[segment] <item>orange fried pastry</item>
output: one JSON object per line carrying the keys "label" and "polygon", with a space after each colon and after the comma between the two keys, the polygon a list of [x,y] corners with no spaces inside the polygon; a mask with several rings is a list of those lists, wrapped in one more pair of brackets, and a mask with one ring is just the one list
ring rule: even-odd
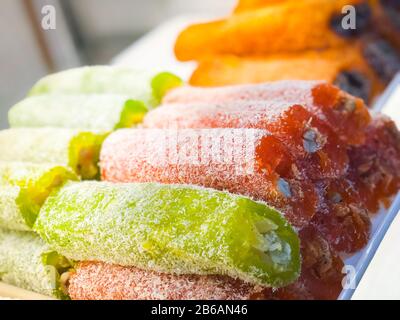
{"label": "orange fried pastry", "polygon": [[367,130],[367,138],[365,144],[350,149],[349,153],[351,166],[350,166],[349,179],[353,181],[360,193],[362,199],[370,212],[376,212],[379,208],[381,204],[388,206],[390,198],[397,193],[400,188],[400,133],[393,121],[387,117],[382,115],[377,115]]}
{"label": "orange fried pastry", "polygon": [[337,85],[342,89],[353,95],[361,98],[368,102],[382,91],[383,84],[368,65],[359,49],[355,46],[345,48],[326,50],[319,52],[310,51],[302,53],[273,55],[265,57],[237,57],[232,55],[209,57],[201,60],[197,68],[191,76],[190,84],[196,86],[217,86],[252,83],[259,83],[271,81],[300,79],[298,80],[323,80]]}
{"label": "orange fried pastry", "polygon": [[[212,22],[193,25],[189,27],[180,34],[175,45],[175,53],[178,59],[183,61],[199,59],[209,55],[232,54],[240,56],[251,55],[261,55],[285,52],[295,52],[314,49],[318,50],[341,46],[349,43],[348,37],[364,31],[369,21],[369,16],[363,0],[305,0],[303,1],[285,3],[235,15],[227,19]],[[360,5],[357,9],[357,28],[344,30],[341,23],[342,19],[341,9],[346,4]]]}
{"label": "orange fried pastry", "polygon": [[213,188],[251,197],[257,200],[263,200],[284,213],[294,226],[300,227],[308,224],[316,211],[318,198],[314,185],[307,179],[297,180],[292,178],[290,172],[293,162],[291,155],[280,141],[267,131],[252,129],[131,129],[129,130],[119,130],[111,134],[104,143],[101,154],[101,168],[103,180],[114,182],[155,182],[173,184],[189,184]]}
{"label": "orange fried pastry", "polygon": [[365,136],[365,129],[371,121],[369,112],[362,100],[354,97],[348,94],[336,87],[325,82],[315,81],[278,81],[253,85],[242,85],[208,88],[192,87],[188,86],[170,91],[164,98],[163,103],[183,103],[187,104],[202,103],[223,103],[241,101],[283,100],[289,103],[304,105],[308,111],[327,123],[343,142],[350,144],[359,144],[364,142]]}
{"label": "orange fried pastry", "polygon": [[240,280],[236,280],[225,276],[183,275],[163,274],[151,271],[147,271],[132,267],[126,267],[98,262],[82,262],[77,264],[75,271],[70,278],[68,291],[71,299],[76,300],[242,300],[265,299],[269,298],[270,290],[265,288],[248,284]]}
{"label": "orange fried pastry", "polygon": [[286,146],[295,159],[296,165],[292,166],[293,176],[300,179],[304,176],[314,179],[318,179],[340,177],[346,173],[348,164],[347,145],[343,144],[329,126],[311,113],[303,105],[290,103],[280,100],[270,100],[266,101],[245,101],[216,104],[197,104],[192,105],[178,104],[165,105],[148,113],[143,122],[144,126],[150,128],[243,128],[266,129]]}
{"label": "orange fried pastry", "polygon": [[293,1],[291,2],[299,1],[297,0],[239,0],[237,5],[235,8],[234,13],[238,13],[246,11],[254,10],[262,8],[271,5],[281,4],[283,3]]}

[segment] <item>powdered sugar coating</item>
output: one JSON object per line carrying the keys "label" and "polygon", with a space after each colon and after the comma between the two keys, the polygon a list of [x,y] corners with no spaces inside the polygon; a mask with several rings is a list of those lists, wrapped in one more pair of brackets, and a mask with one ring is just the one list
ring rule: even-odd
{"label": "powdered sugar coating", "polygon": [[171,104],[164,105],[152,111],[145,116],[143,124],[148,128],[251,128],[268,130],[288,148],[298,163],[297,167],[304,171],[303,174],[315,179],[338,177],[345,173],[348,163],[346,145],[341,142],[336,134],[322,121],[302,105],[293,103],[278,99],[259,101],[234,101],[215,104],[211,103]]}
{"label": "powdered sugar coating", "polygon": [[[307,223],[315,212],[317,204],[317,198],[312,184],[305,180],[283,179],[276,174],[277,167],[290,167],[292,163],[289,155],[284,150],[282,144],[264,130],[248,129],[127,129],[116,131],[105,140],[101,153],[101,163],[102,179],[114,182],[153,182],[179,184],[193,184],[244,195],[264,201],[282,211],[294,226],[301,226]],[[281,187],[286,184],[288,188]],[[285,192],[287,188],[291,192]]]}
{"label": "powdered sugar coating", "polygon": [[163,274],[139,269],[131,267],[126,267],[98,262],[81,262],[76,265],[75,272],[71,277],[68,291],[72,299],[77,300],[236,300],[265,299],[269,298],[270,290],[262,287],[248,284],[242,281],[223,276],[178,275],[170,274]]}
{"label": "powdered sugar coating", "polygon": [[[29,97],[23,100],[11,108],[9,112],[9,121],[11,127],[47,127],[74,128],[89,130],[102,130],[106,131],[113,130],[119,122],[123,111],[128,100],[130,100],[129,96],[112,94],[89,94],[83,95],[48,94]],[[130,101],[134,104],[136,102]]]}
{"label": "powdered sugar coating", "polygon": [[325,82],[314,81],[286,80],[260,84],[228,86],[212,88],[199,88],[187,86],[175,89],[169,92],[163,99],[164,103],[215,103],[239,101],[274,100],[283,100],[290,103],[303,105],[312,113],[320,118],[321,120],[326,122],[342,141],[352,144],[359,144],[363,142],[365,137],[363,130],[367,127],[371,120],[370,115],[362,100],[351,96],[338,88]]}
{"label": "powdered sugar coating", "polygon": [[286,80],[260,84],[236,85],[210,88],[192,87],[187,86],[174,89],[169,92],[163,99],[163,103],[191,103],[195,102],[212,103],[216,103],[239,100],[246,101],[281,99],[295,103],[311,105],[313,104],[312,90],[315,86],[325,83],[320,81],[299,81]]}
{"label": "powdered sugar coating", "polygon": [[15,230],[26,231],[31,229],[32,222],[38,213],[40,206],[50,192],[60,186],[68,179],[77,180],[77,176],[68,168],[52,164],[39,164],[24,162],[4,162],[0,161],[0,227]]}
{"label": "powdered sugar coating", "polygon": [[[220,274],[267,286],[281,286],[296,280],[299,270],[299,245],[297,235],[280,213],[262,203],[254,202],[247,198],[210,189],[177,185],[119,183],[94,182],[69,183],[47,199],[33,228],[47,243],[59,253],[70,259],[79,261],[94,260],[168,273],[185,274]],[[263,226],[262,235],[258,229],[259,223]]]}
{"label": "powdered sugar coating", "polygon": [[44,256],[52,251],[37,235],[31,232],[27,232],[7,231],[0,228],[0,280],[12,285],[46,295],[50,296],[59,297],[60,295],[57,287],[58,275],[54,267],[48,265],[43,261]]}

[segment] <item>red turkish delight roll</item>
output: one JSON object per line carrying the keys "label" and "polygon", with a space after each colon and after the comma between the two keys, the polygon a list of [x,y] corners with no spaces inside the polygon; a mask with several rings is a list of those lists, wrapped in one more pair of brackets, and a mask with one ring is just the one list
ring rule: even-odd
{"label": "red turkish delight roll", "polygon": [[356,187],[353,182],[346,178],[318,181],[317,187],[323,200],[316,215],[313,218],[312,222],[316,227],[320,231],[335,250],[340,252],[353,253],[363,248],[369,240],[371,224],[367,209],[364,204]]}
{"label": "red turkish delight roll", "polygon": [[133,267],[127,267],[97,262],[80,262],[75,266],[75,270],[70,276],[68,288],[69,295],[75,300],[153,300],[157,299],[174,300],[243,300],[266,299],[336,299],[341,291],[341,284],[343,276],[342,271],[343,263],[339,257],[333,253],[328,244],[314,227],[307,227],[300,232],[302,254],[303,258],[302,274],[295,283],[284,288],[274,289],[251,285],[242,281],[225,276],[217,275],[182,275],[159,273],[152,271],[147,271]]}
{"label": "red turkish delight roll", "polygon": [[374,118],[372,123],[366,130],[366,141],[363,145],[351,148],[349,153],[351,164],[351,169],[348,175],[359,191],[362,199],[370,212],[376,212],[382,203],[388,207],[390,198],[397,193],[400,187],[400,133],[395,124],[391,119],[383,115],[379,115]]}
{"label": "red turkish delight roll", "polygon": [[304,105],[310,112],[326,122],[339,137],[343,141],[350,144],[359,144],[364,142],[364,130],[370,122],[370,115],[368,110],[361,99],[356,98],[346,93],[333,85],[324,82],[316,81],[280,81],[261,84],[243,85],[230,86],[211,88],[204,88],[187,86],[172,90],[164,98],[163,103],[183,103],[187,104],[200,103],[218,103],[238,101],[275,100],[283,100],[289,103]]}
{"label": "red turkish delight roll", "polygon": [[348,159],[346,147],[326,124],[310,112],[303,105],[288,103],[282,100],[269,100],[267,101],[246,101],[217,104],[195,104],[191,105],[175,104],[168,105],[158,108],[147,114],[144,120],[144,125],[149,128],[247,128],[266,129],[286,146],[296,160],[297,166],[293,168],[293,174],[297,179],[300,171],[312,179],[318,179],[339,177],[345,174],[348,166]]}
{"label": "red turkish delight roll", "polygon": [[341,258],[332,249],[327,241],[316,228],[311,225],[300,231],[299,236],[301,240],[302,270],[300,277],[296,282],[286,287],[273,291],[273,298],[285,300],[302,300],[307,299],[330,300],[337,299],[340,293],[343,289],[342,285],[342,281],[345,275],[342,272],[344,264]]}
{"label": "red turkish delight roll", "polygon": [[294,226],[304,226],[310,221],[317,209],[318,198],[314,185],[306,179],[296,180],[291,178],[290,172],[293,161],[289,153],[282,143],[267,131],[255,129],[128,129],[117,131],[110,135],[103,145],[101,156],[101,171],[103,180],[115,182],[154,182],[176,184],[191,184],[223,190],[248,196],[258,200],[262,200],[282,211]]}
{"label": "red turkish delight roll", "polygon": [[262,287],[248,284],[240,280],[236,280],[226,276],[184,275],[163,274],[151,271],[147,271],[132,267],[126,267],[98,262],[79,262],[75,269],[76,270],[71,276],[68,290],[70,297],[74,300],[241,300],[264,299],[269,298],[270,290]]}

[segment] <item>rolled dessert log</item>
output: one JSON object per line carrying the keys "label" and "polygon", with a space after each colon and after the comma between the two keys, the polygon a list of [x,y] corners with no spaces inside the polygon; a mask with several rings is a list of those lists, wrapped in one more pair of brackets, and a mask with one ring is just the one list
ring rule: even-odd
{"label": "rolled dessert log", "polygon": [[0,228],[0,281],[28,290],[45,295],[61,299],[68,299],[65,280],[72,265],[70,261],[53,250],[48,246],[35,234],[31,232],[26,232],[6,230]]}
{"label": "rolled dessert log", "polygon": [[68,180],[78,180],[76,174],[70,169],[65,167],[52,164],[39,164],[15,162],[0,162],[0,227],[8,229],[24,231],[31,230],[41,207],[49,194],[60,187]]}
{"label": "rolled dessert log", "polygon": [[30,96],[48,94],[94,94],[105,93],[125,95],[131,99],[141,101],[149,109],[157,105],[165,94],[171,89],[183,84],[182,80],[178,77],[168,72],[163,72],[154,74],[125,67],[99,66],[91,66],[72,69],[49,75],[39,80],[31,89],[29,93]]}
{"label": "rolled dessert log", "polygon": [[368,110],[362,100],[354,97],[334,86],[325,82],[313,81],[286,80],[266,83],[262,84],[240,85],[211,88],[204,88],[187,86],[175,89],[168,93],[163,99],[163,103],[183,103],[187,104],[200,103],[212,103],[212,104],[238,101],[283,100],[291,103],[304,105],[308,111],[317,116],[328,124],[343,142],[351,144],[360,144],[364,142],[365,138],[364,130],[372,120]]}
{"label": "rolled dessert log", "polygon": [[245,300],[262,299],[269,295],[269,290],[260,286],[256,286],[226,276],[214,275],[188,275],[164,274],[140,269],[133,267],[126,267],[98,262],[81,262],[76,265],[75,270],[72,274],[69,283],[68,291],[71,299],[76,300]]}
{"label": "rolled dessert log", "polygon": [[143,125],[147,128],[229,128],[250,128],[266,130],[279,140],[286,146],[296,162],[291,169],[294,177],[300,179],[304,176],[314,179],[335,178],[343,176],[347,170],[348,164],[347,145],[341,142],[338,136],[321,120],[300,104],[288,102],[282,100],[270,100],[266,101],[245,101],[221,103],[189,104],[175,104],[165,105],[150,112],[144,119]]}
{"label": "rolled dessert log", "polygon": [[78,175],[84,179],[93,179],[99,177],[99,173],[98,162],[101,145],[103,141],[108,133],[100,132],[83,131],[74,129],[54,128],[13,128],[0,131],[0,161],[11,162],[17,162],[50,163],[68,166],[74,170]]}
{"label": "rolled dessert log", "polygon": [[144,103],[138,100],[132,100],[128,96],[111,94],[90,94],[84,95],[48,94],[28,97],[15,105],[11,108],[8,114],[9,122],[11,127],[56,127],[77,129],[90,130],[109,131],[120,128],[131,127],[141,122],[148,109]]}
{"label": "rolled dessert log", "polygon": [[[367,211],[353,183],[343,177],[347,174],[348,165],[347,150],[346,146],[340,146],[340,142],[333,133],[299,105],[286,105],[276,100],[271,102],[256,102],[246,101],[239,103],[235,103],[195,105],[180,105],[176,104],[166,105],[150,112],[144,119],[144,126],[148,127],[169,128],[221,128],[225,127],[242,128],[264,128],[269,130],[287,146],[296,159],[304,159],[291,168],[293,176],[299,179],[303,178],[298,172],[303,173],[316,181],[318,193],[321,198],[315,220],[317,225],[335,249],[339,251],[354,252],[363,247],[369,239],[370,223]],[[304,150],[311,151],[309,147],[315,144],[309,139],[305,139],[307,130],[314,130],[325,144],[313,157],[309,154],[304,155]],[[326,170],[326,165],[317,166],[322,159],[330,159],[329,171]],[[187,183],[196,183],[190,179]],[[335,173],[330,176],[327,172]],[[336,173],[332,168],[336,168]]]}
{"label": "rolled dessert log", "polygon": [[301,274],[298,280],[288,286],[271,291],[274,299],[289,300],[303,300],[307,299],[328,300],[336,300],[343,289],[342,282],[345,275],[342,273],[344,264],[339,255],[333,250],[328,242],[318,229],[311,224],[299,232],[299,236],[301,240],[302,270]]}
{"label": "rolled dessert log", "polygon": [[131,267],[127,267],[100,262],[88,261],[77,263],[68,283],[68,291],[72,300],[153,300],[157,299],[168,300],[229,300],[302,299],[336,299],[341,291],[343,261],[330,249],[328,244],[314,228],[310,226],[300,232],[302,260],[302,272],[299,279],[294,283],[286,287],[275,289],[250,284],[240,280],[218,275],[183,275],[160,273]]}
{"label": "rolled dessert log", "polygon": [[317,210],[318,198],[314,185],[305,177],[300,180],[292,178],[291,170],[293,161],[282,143],[267,131],[253,129],[124,129],[115,132],[108,137],[103,145],[100,164],[103,180],[114,182],[153,182],[179,184],[192,184],[231,192],[251,197],[255,199],[264,201],[283,212],[288,219],[297,227],[307,225]]}
{"label": "rolled dessert log", "polygon": [[348,179],[353,182],[359,191],[363,202],[370,212],[377,212],[382,205],[386,207],[390,204],[391,197],[395,195],[400,188],[400,133],[395,123],[388,117],[384,115],[376,115],[371,123],[366,130],[366,141],[363,145],[350,148],[349,152],[351,169],[348,175]]}
{"label": "rolled dessert log", "polygon": [[353,253],[364,248],[370,239],[371,223],[369,216],[370,211],[367,208],[355,183],[347,177],[343,177],[336,179],[327,179],[321,180],[316,183],[318,189],[323,200],[320,203],[319,209],[313,218],[311,223],[321,232],[334,250],[338,252]]}
{"label": "rolled dessert log", "polygon": [[[347,45],[353,37],[363,33],[368,27],[371,20],[370,10],[364,0],[307,0],[301,1],[284,3],[234,15],[225,19],[192,25],[181,32],[177,39],[175,46],[175,54],[180,61],[199,60],[203,57],[224,54],[231,54],[239,56],[265,55],[286,52],[298,52],[308,50],[319,50]],[[344,28],[341,23],[346,14],[342,12],[342,8],[347,5],[351,5],[355,7],[354,13],[356,18],[356,28]]]}
{"label": "rolled dessert log", "polygon": [[336,85],[343,90],[357,97],[361,98],[366,102],[371,102],[377,95],[383,91],[386,81],[385,79],[380,79],[379,74],[370,67],[369,62],[363,55],[361,46],[353,44],[349,46],[319,51],[310,51],[293,54],[281,54],[253,57],[239,57],[231,55],[223,55],[208,57],[201,60],[190,78],[190,84],[194,86],[218,86],[244,84],[296,79],[301,80],[322,80]]}
{"label": "rolled dessert log", "polygon": [[225,275],[258,285],[278,287],[284,286],[296,280],[300,271],[299,240],[297,234],[279,212],[262,203],[252,201],[247,198],[210,189],[178,185],[144,184],[118,184],[103,182],[88,181],[77,183],[69,183],[48,198],[41,210],[34,227],[43,240],[58,252],[68,258],[76,261],[95,260],[165,273],[188,274],[216,274]]}

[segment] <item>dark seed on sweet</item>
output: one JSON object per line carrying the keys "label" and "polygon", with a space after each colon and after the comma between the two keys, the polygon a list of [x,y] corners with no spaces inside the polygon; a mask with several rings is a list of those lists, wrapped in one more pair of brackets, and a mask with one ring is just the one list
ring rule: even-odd
{"label": "dark seed on sweet", "polygon": [[330,198],[333,203],[340,203],[342,201],[342,197],[339,193],[335,192],[332,194],[331,194]]}
{"label": "dark seed on sweet", "polygon": [[281,178],[278,181],[278,188],[281,193],[287,198],[290,198],[292,195],[289,183],[285,180]]}
{"label": "dark seed on sweet", "polygon": [[318,151],[322,148],[325,143],[324,139],[319,133],[319,132],[313,129],[309,129],[304,132],[303,137],[303,146],[305,150],[309,153],[314,153]]}

